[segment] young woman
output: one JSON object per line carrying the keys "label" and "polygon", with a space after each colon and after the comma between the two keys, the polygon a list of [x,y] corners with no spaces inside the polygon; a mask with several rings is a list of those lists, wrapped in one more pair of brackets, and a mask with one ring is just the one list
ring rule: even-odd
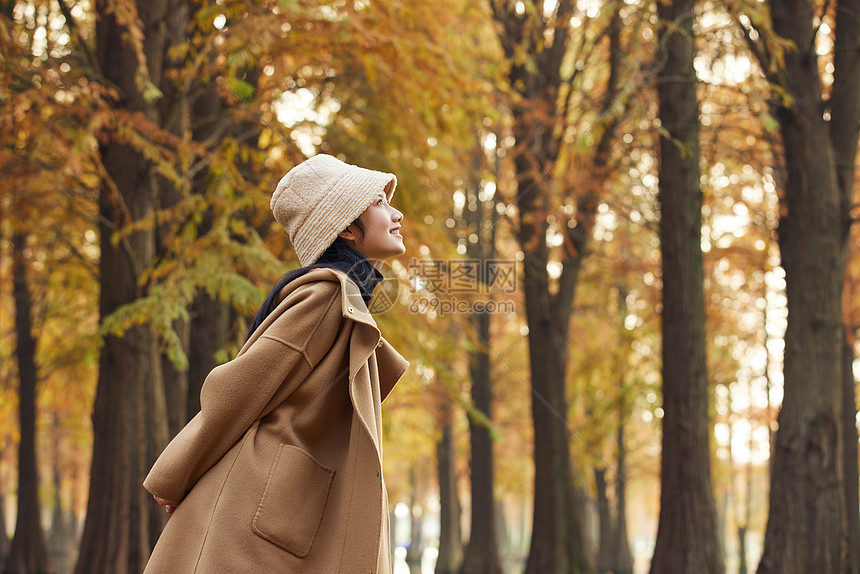
{"label": "young woman", "polygon": [[247,341],[235,359],[210,371],[201,391],[201,410],[164,450],[143,485],[171,515],[146,567],[145,573],[390,573],[388,500],[382,474],[381,403],[410,364],[384,340],[367,307],[383,261],[406,251],[400,231],[403,215],[389,204],[396,185],[396,176],[349,165],[327,155],[317,155],[293,168],[279,183],[270,203],[275,217],[287,232],[303,267],[286,275],[271,291],[250,328]]}

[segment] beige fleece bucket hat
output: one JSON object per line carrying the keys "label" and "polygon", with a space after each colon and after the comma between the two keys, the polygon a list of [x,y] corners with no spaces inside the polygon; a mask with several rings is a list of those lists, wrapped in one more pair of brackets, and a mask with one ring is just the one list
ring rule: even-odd
{"label": "beige fleece bucket hat", "polygon": [[275,218],[287,233],[302,266],[311,265],[332,244],[339,234],[373,203],[379,192],[383,192],[389,202],[396,187],[396,175],[363,168],[345,163],[330,155],[318,154],[293,167],[279,182],[270,203]]}

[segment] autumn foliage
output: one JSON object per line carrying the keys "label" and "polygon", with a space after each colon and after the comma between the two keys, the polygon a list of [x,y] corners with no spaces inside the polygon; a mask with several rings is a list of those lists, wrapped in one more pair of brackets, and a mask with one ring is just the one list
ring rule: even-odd
{"label": "autumn foliage", "polygon": [[[684,548],[701,548],[708,571],[748,572],[790,572],[779,557],[796,550],[795,566],[822,565],[822,572],[860,573],[860,514],[857,499],[857,393],[852,370],[860,321],[860,273],[854,190],[860,89],[858,1],[688,2],[398,0],[0,0],[0,526],[0,563],[7,572],[140,573],[166,518],[139,483],[166,442],[196,413],[204,374],[237,353],[252,315],[274,280],[299,263],[268,207],[274,185],[289,168],[315,153],[331,153],[356,164],[396,173],[407,253],[382,269],[395,286],[394,305],[376,310],[381,332],[413,364],[385,404],[385,467],[397,564],[436,563],[436,572],[645,572],[651,563],[660,515],[698,508],[697,540],[662,534],[654,572],[684,571]],[[665,423],[689,430],[667,398],[695,409],[697,441],[666,435]],[[671,96],[676,39],[689,51],[688,89]],[[664,489],[687,475],[702,479],[685,507]],[[670,238],[695,265],[679,272],[669,248]],[[686,220],[672,231],[667,215],[684,204]],[[693,110],[680,128],[675,111]],[[818,537],[805,554],[803,536]],[[781,476],[791,492],[770,485]]]}

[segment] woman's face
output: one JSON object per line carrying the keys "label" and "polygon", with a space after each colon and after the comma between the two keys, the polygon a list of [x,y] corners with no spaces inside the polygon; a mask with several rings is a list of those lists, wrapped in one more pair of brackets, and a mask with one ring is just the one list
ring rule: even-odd
{"label": "woman's face", "polygon": [[359,217],[364,226],[363,234],[352,224],[344,231],[339,234],[350,246],[363,253],[378,270],[384,261],[391,257],[403,254],[406,250],[400,230],[403,214],[388,203],[384,193],[380,192],[377,198]]}

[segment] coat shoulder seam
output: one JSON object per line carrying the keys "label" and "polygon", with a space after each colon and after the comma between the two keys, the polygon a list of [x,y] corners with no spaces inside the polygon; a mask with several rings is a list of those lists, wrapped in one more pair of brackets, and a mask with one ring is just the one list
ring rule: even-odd
{"label": "coat shoulder seam", "polygon": [[275,335],[264,334],[260,336],[261,339],[265,338],[274,341],[283,345],[289,348],[302,356],[306,363],[311,367],[313,367],[309,358],[306,353],[304,348],[301,348],[292,343],[281,338]]}

